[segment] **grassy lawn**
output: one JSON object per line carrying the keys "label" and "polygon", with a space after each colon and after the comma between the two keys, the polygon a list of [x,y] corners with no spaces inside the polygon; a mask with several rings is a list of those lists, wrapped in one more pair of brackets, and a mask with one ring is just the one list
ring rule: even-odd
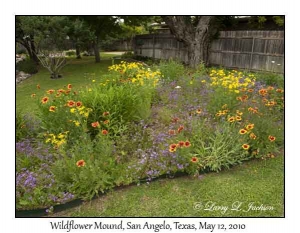
{"label": "grassy lawn", "polygon": [[[203,175],[200,179],[188,177],[184,177],[173,179],[164,179],[153,182],[148,185],[132,186],[117,191],[111,192],[106,195],[77,207],[61,212],[54,214],[55,217],[103,217],[116,216],[149,217],[159,216],[190,217],[196,216],[203,217],[243,217],[247,216],[264,217],[280,217],[284,215],[284,195],[283,191],[284,177],[283,173],[284,165],[284,156],[279,156],[273,159],[250,161],[226,171],[219,173],[211,173]],[[201,202],[203,207],[210,202],[215,204],[215,206],[228,206],[229,208],[225,213],[220,210],[211,211],[194,208],[195,203]],[[266,211],[258,210],[251,210],[247,212],[249,203],[254,203],[255,206],[271,206],[275,209]],[[238,202],[242,203],[240,211],[229,210],[234,202]]]}
{"label": "grassy lawn", "polygon": [[[81,87],[84,87],[90,84],[92,79],[99,80],[101,77],[101,75],[107,72],[107,68],[112,64],[111,58],[116,55],[110,54],[101,54],[101,59],[104,59],[99,63],[95,63],[94,57],[83,57],[79,60],[74,58],[69,58],[68,65],[62,69],[63,78],[55,80],[50,79],[49,71],[44,68],[40,68],[39,72],[20,84],[17,85],[16,92],[16,106],[17,110],[21,110],[24,112],[33,111],[37,108],[36,99],[40,99],[45,92],[49,89],[58,89],[63,87],[70,83],[77,89]],[[36,98],[31,98],[31,94],[36,93]],[[39,84],[41,89],[37,91],[37,84]],[[117,63],[120,60],[116,60]]]}

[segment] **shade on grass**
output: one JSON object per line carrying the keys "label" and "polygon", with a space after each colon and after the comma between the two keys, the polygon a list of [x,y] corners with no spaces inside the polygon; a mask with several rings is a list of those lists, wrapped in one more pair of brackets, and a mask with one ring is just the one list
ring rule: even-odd
{"label": "shade on grass", "polygon": [[[46,91],[50,89],[59,89],[65,86],[70,83],[72,84],[73,88],[78,89],[86,86],[87,85],[91,84],[92,79],[100,80],[102,75],[108,72],[108,66],[112,65],[112,61],[110,58],[114,56],[113,54],[111,55],[106,55],[104,59],[99,63],[95,63],[94,57],[84,57],[80,60],[73,58],[68,59],[68,64],[62,69],[61,73],[63,78],[54,80],[50,78],[49,71],[41,67],[38,73],[34,75],[20,84],[17,85],[16,90],[16,106],[17,110],[22,110],[22,112],[35,111],[37,108],[36,100],[42,98]],[[32,99],[31,94],[35,93],[36,97]],[[40,90],[37,89],[37,84],[41,85],[40,86]],[[118,60],[114,62],[121,61]]]}
{"label": "shade on grass", "polygon": [[[142,217],[152,217],[156,216],[173,217],[269,217],[280,217],[284,215],[284,198],[283,193],[284,177],[283,173],[284,165],[284,157],[280,156],[273,159],[250,161],[226,171],[219,173],[211,173],[204,175],[201,179],[197,178],[185,177],[173,179],[164,179],[153,182],[148,185],[133,186],[120,190],[112,192],[104,196],[75,208],[74,208],[55,214],[56,217],[68,216],[69,217],[105,217],[112,216],[119,217],[123,216]],[[228,211],[218,210],[211,211],[203,210],[205,205],[208,210],[209,207],[228,206]],[[241,203],[240,211],[230,210],[234,202]],[[269,208],[272,206],[273,210],[260,210],[263,208]],[[252,203],[252,208],[248,212],[249,206]]]}

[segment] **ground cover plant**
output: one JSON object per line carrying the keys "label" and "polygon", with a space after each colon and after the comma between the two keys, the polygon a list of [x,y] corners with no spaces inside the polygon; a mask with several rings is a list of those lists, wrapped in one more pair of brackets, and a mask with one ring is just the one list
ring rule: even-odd
{"label": "ground cover plant", "polygon": [[[207,172],[219,172],[251,159],[268,161],[282,154],[284,142],[284,92],[280,78],[270,78],[273,84],[254,73],[216,68],[206,69],[202,63],[196,70],[187,69],[175,61],[159,63],[150,67],[138,62],[128,62],[122,61],[113,65],[109,63],[98,73],[85,73],[73,83],[70,73],[66,85],[59,85],[67,80],[49,80],[45,86],[35,79],[28,81],[27,92],[23,89],[26,83],[17,92],[17,107],[16,130],[17,134],[16,155],[17,165],[16,172],[17,209],[47,208],[50,213],[53,206],[78,198],[88,200],[98,194],[118,186],[123,186],[144,181],[148,183],[162,175],[172,178],[176,173],[183,173],[198,177]],[[34,114],[28,114],[22,107],[22,101],[18,104],[18,98],[26,92],[30,100],[30,105],[36,105]],[[85,64],[87,60],[83,59],[79,63]]]}

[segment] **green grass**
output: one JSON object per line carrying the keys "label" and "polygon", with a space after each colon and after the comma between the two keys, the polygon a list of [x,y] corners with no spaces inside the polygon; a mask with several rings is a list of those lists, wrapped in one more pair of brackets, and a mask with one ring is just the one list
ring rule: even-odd
{"label": "green grass", "polygon": [[[117,191],[113,191],[97,199],[74,208],[54,214],[55,217],[107,217],[111,216],[118,217],[124,216],[141,217],[157,217],[161,216],[168,217],[191,217],[195,216],[202,217],[248,217],[252,216],[257,217],[280,217],[284,216],[284,195],[283,191],[284,179],[283,171],[284,167],[284,157],[280,156],[275,158],[262,161],[259,160],[247,162],[241,165],[220,173],[211,173],[204,175],[202,179],[188,177],[184,177],[173,179],[164,179],[153,182],[148,185],[144,184],[139,186],[131,186]],[[226,212],[218,211],[198,210],[194,208],[195,203],[200,203],[205,206],[208,202],[215,203],[215,206],[228,206],[230,209],[234,202],[238,202],[242,203],[240,211],[227,210]],[[275,209],[266,211],[252,210],[248,212],[243,212],[248,210],[248,204],[253,203],[257,206],[271,206]]]}
{"label": "green grass", "polygon": [[[16,106],[17,110],[22,110],[22,112],[35,111],[37,108],[36,99],[40,99],[44,95],[46,90],[53,89],[58,89],[62,88],[68,84],[71,83],[74,89],[82,88],[90,84],[92,79],[99,80],[101,79],[101,75],[107,73],[108,66],[112,65],[112,61],[108,58],[115,56],[110,54],[101,54],[101,59],[104,59],[99,63],[95,63],[94,57],[82,57],[82,59],[69,58],[68,63],[62,70],[61,75],[62,73],[63,78],[55,80],[50,79],[49,71],[44,68],[40,68],[39,72],[23,82],[17,85],[16,90]],[[37,94],[35,98],[30,98],[33,93]],[[37,90],[37,84],[39,84],[41,88],[40,90]],[[119,61],[120,60],[116,60],[115,63]]]}

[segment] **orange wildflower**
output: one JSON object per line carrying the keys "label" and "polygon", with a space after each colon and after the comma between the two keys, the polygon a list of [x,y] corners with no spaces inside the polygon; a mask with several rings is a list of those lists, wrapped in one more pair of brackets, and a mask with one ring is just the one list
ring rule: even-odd
{"label": "orange wildflower", "polygon": [[47,97],[43,97],[42,100],[43,105],[44,104],[48,102],[49,98]]}
{"label": "orange wildflower", "polygon": [[108,131],[104,129],[104,130],[101,131],[102,135],[107,135],[108,133]]}
{"label": "orange wildflower", "polygon": [[271,142],[275,141],[276,137],[269,135],[268,138]]}
{"label": "orange wildflower", "polygon": [[82,102],[78,101],[76,103],[76,107],[81,107],[82,106]]}
{"label": "orange wildflower", "polygon": [[52,89],[51,89],[47,91],[47,94],[52,94],[56,91]]}
{"label": "orange wildflower", "polygon": [[257,137],[254,133],[252,133],[248,136],[250,136],[250,138],[255,140]]}
{"label": "orange wildflower", "polygon": [[250,130],[254,128],[254,124],[248,124],[246,127],[247,130]]}
{"label": "orange wildflower", "polygon": [[169,130],[169,135],[175,135],[175,133],[176,135],[175,130]]}
{"label": "orange wildflower", "polygon": [[75,102],[73,100],[69,100],[67,103],[67,106],[70,107],[74,107],[75,106]]}
{"label": "orange wildflower", "polygon": [[82,167],[86,165],[84,164],[86,164],[84,160],[80,160],[76,162],[77,167]]}
{"label": "orange wildflower", "polygon": [[236,116],[235,119],[237,121],[241,121],[243,119],[239,116]]}
{"label": "orange wildflower", "polygon": [[172,144],[168,147],[171,149],[176,149],[177,148],[177,144]]}
{"label": "orange wildflower", "polygon": [[192,144],[188,141],[186,141],[184,145],[186,147],[190,147],[191,145]]}
{"label": "orange wildflower", "polygon": [[50,106],[49,109],[50,112],[55,112],[56,108],[55,106]]}
{"label": "orange wildflower", "polygon": [[239,131],[240,135],[241,133],[242,135],[247,133],[247,130],[243,129],[240,129]]}
{"label": "orange wildflower", "polygon": [[243,144],[242,147],[244,150],[247,150],[251,147],[247,144]]}
{"label": "orange wildflower", "polygon": [[235,117],[231,117],[229,118],[228,119],[229,122],[234,122],[235,121]]}
{"label": "orange wildflower", "polygon": [[191,162],[196,163],[198,162],[198,158],[196,157],[192,157],[191,160]]}
{"label": "orange wildflower", "polygon": [[67,86],[68,89],[71,89],[72,87],[71,83],[70,85],[69,83]]}
{"label": "orange wildflower", "polygon": [[100,126],[98,125],[100,125],[98,121],[96,122],[91,123],[91,126],[95,128],[98,127]]}
{"label": "orange wildflower", "polygon": [[178,133],[180,133],[184,128],[184,126],[180,126],[178,129]]}
{"label": "orange wildflower", "polygon": [[180,147],[184,147],[185,143],[184,141],[179,141],[178,146]]}
{"label": "orange wildflower", "polygon": [[105,112],[104,111],[103,116],[108,116],[109,114],[109,112]]}

